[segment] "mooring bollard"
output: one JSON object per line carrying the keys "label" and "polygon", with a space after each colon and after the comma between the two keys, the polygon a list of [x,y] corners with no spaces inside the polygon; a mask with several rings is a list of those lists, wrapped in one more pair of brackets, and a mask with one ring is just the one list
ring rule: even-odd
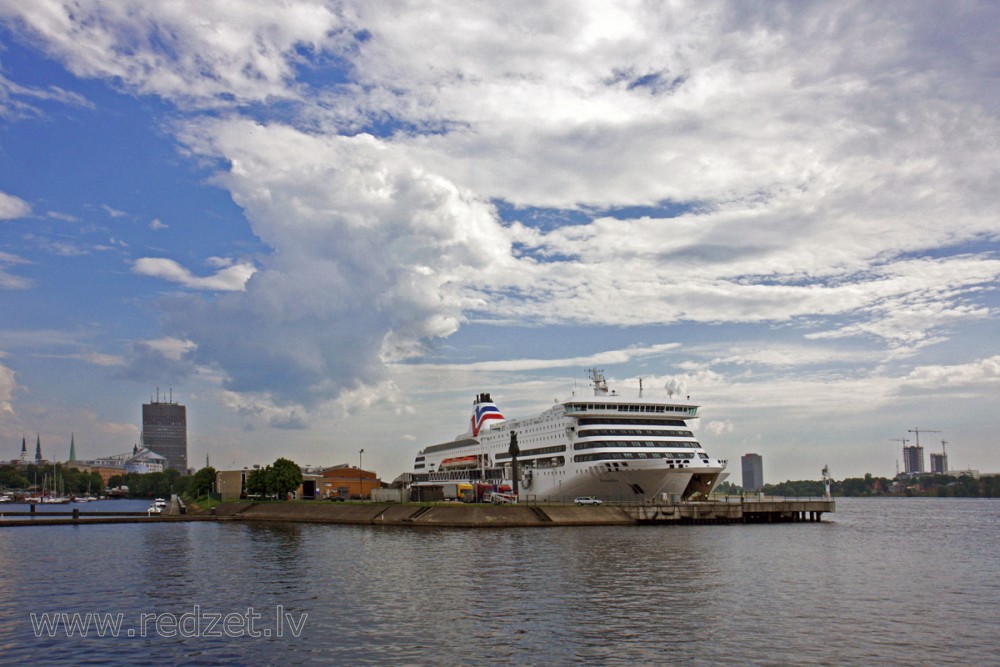
{"label": "mooring bollard", "polygon": [[74,508],[73,511],[73,519],[74,521],[79,520],[79,508]]}

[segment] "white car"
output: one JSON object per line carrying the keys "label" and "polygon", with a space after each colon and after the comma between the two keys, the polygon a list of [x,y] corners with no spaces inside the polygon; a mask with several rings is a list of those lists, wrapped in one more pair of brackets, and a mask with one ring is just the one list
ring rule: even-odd
{"label": "white car", "polygon": [[574,503],[579,506],[582,505],[601,505],[602,501],[596,497],[590,496],[586,496],[582,497],[578,497],[574,499]]}

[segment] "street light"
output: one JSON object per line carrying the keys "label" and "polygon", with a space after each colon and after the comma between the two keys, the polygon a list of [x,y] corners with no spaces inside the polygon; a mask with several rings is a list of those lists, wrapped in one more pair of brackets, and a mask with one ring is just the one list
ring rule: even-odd
{"label": "street light", "polygon": [[359,452],[359,495],[361,496],[365,495],[363,493],[362,468],[362,456],[364,452],[363,447]]}

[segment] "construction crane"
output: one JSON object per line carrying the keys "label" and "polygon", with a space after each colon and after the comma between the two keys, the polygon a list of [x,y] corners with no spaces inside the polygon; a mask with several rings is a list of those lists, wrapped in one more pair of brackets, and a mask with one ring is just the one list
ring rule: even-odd
{"label": "construction crane", "polygon": [[926,433],[941,433],[941,431],[915,428],[907,431],[916,434],[916,441],[915,443],[918,448],[920,445],[919,439],[919,435],[921,432]]}

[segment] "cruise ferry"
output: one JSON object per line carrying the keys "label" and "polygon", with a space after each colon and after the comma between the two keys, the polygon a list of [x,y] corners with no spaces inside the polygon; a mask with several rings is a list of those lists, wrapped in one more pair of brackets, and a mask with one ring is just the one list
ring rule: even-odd
{"label": "cruise ferry", "polygon": [[642,396],[641,384],[638,398],[627,398],[609,389],[602,370],[590,369],[593,396],[571,397],[536,416],[507,420],[488,393],[475,396],[469,430],[449,442],[425,447],[416,455],[411,487],[459,485],[477,490],[474,497],[481,498],[479,489],[491,488],[515,492],[520,499],[561,500],[590,495],[608,501],[653,501],[694,499],[708,495],[725,474],[726,461],[709,457],[687,424],[698,417],[698,405],[666,396],[666,400],[653,400]]}

